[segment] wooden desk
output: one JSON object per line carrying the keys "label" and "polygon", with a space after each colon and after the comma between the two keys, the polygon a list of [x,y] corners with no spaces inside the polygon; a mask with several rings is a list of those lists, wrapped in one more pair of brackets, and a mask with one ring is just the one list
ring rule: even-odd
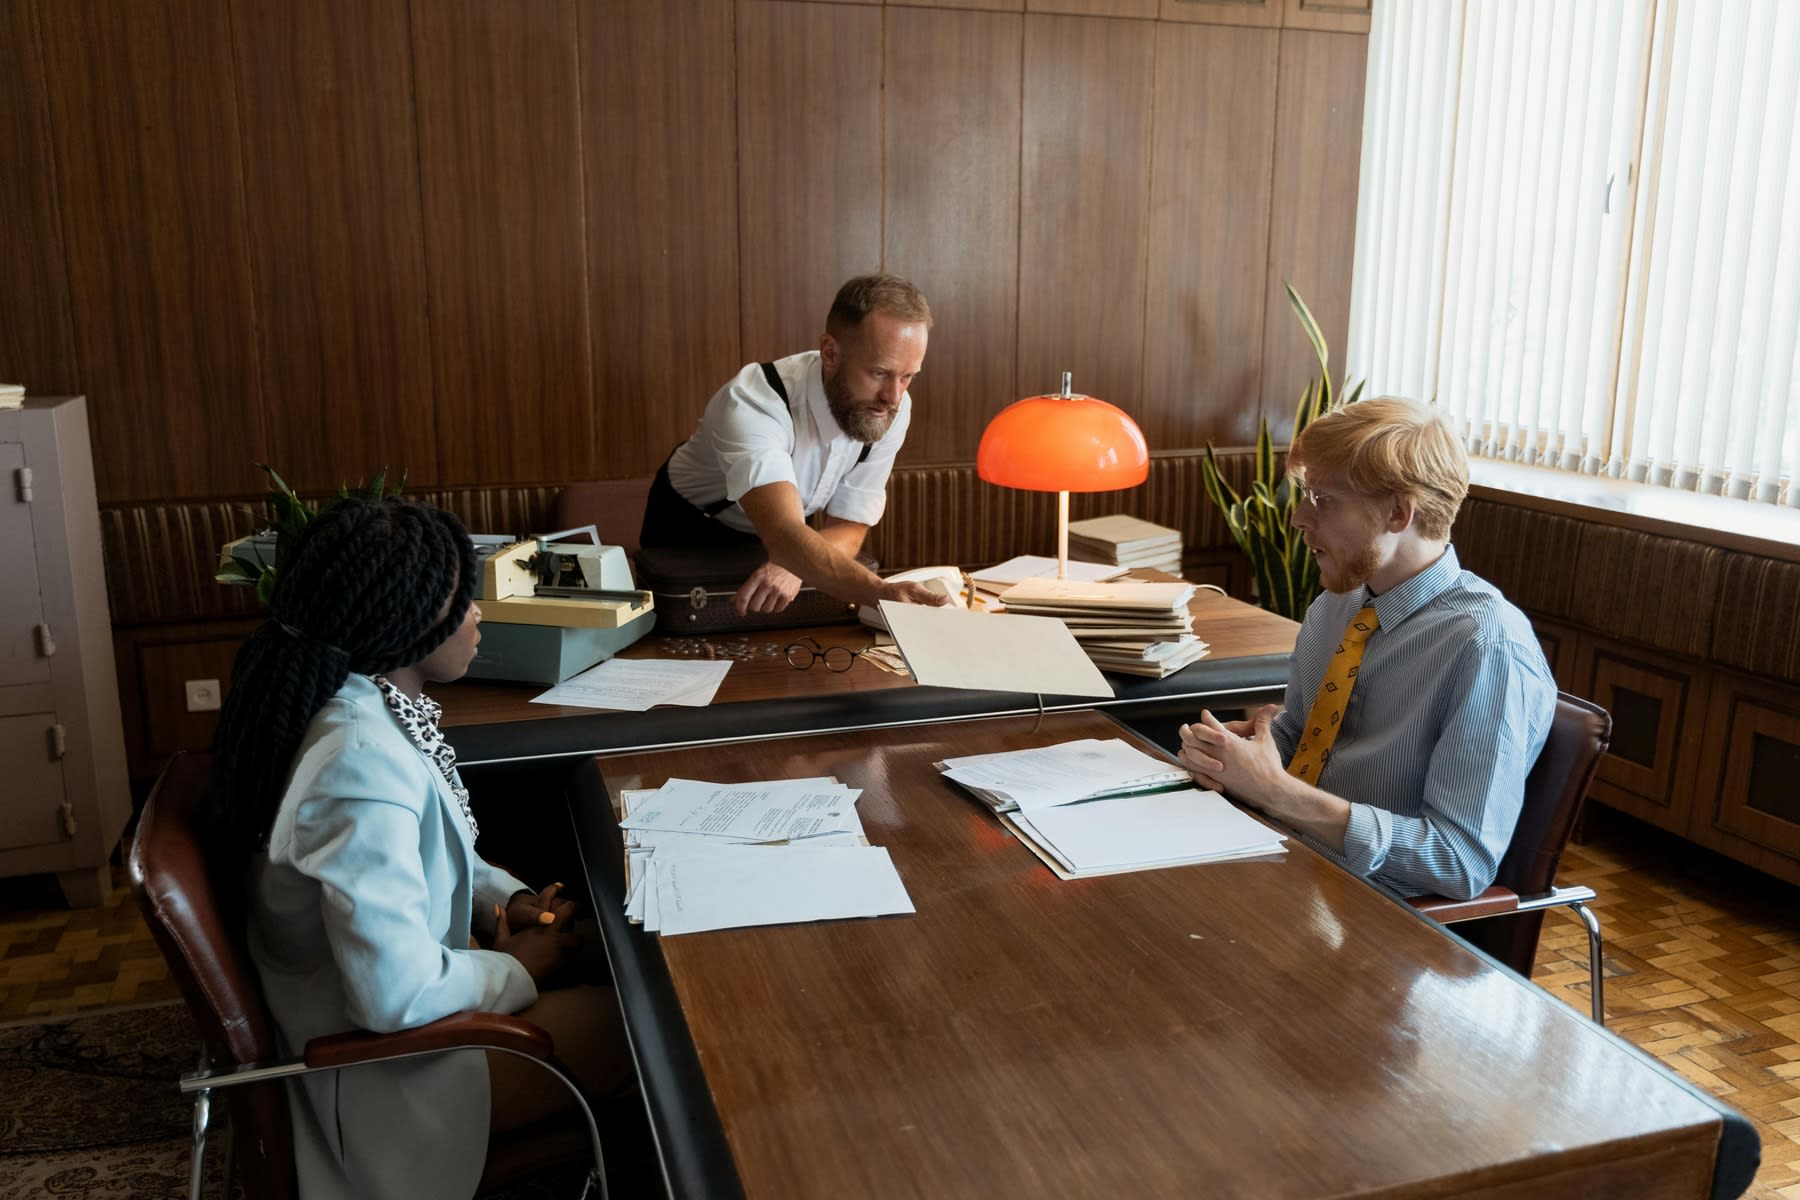
{"label": "wooden desk", "polygon": [[887,847],[918,909],[916,916],[723,931],[661,939],[623,923],[618,830],[591,765],[573,813],[672,1194],[768,1197],[992,1196],[1427,1197],[1696,1197],[1739,1194],[1753,1176],[1759,1149],[1749,1124],[1626,1043],[1294,841],[1282,860],[1230,863],[1061,882],[929,764],[952,755],[1120,733],[1107,718],[1092,713],[992,720],[788,738],[733,749],[696,768],[691,753],[632,753],[599,760],[608,788],[654,787],[675,772],[725,781],[831,774],[864,790],[860,805],[870,841]]}
{"label": "wooden desk", "polygon": [[[638,713],[531,704],[543,686],[464,681],[431,689],[445,710],[442,722],[462,764],[538,759],[707,742],[746,740],[830,728],[857,728],[1037,710],[1037,698],[1031,695],[924,687],[858,659],[847,673],[832,673],[819,664],[805,671],[790,668],[781,651],[805,635],[824,645],[866,646],[873,632],[860,625],[831,626],[714,636],[709,639],[647,637],[621,653],[624,658],[692,657],[700,641],[726,648],[749,646],[755,653],[730,668],[713,704],[705,708],[664,707]],[[1089,697],[1045,697],[1048,711],[1111,707],[1141,715],[1165,710],[1189,718],[1201,707],[1241,707],[1280,698],[1298,625],[1268,611],[1202,590],[1191,603],[1196,633],[1211,646],[1208,657],[1161,681],[1108,673],[1118,697],[1108,704]]]}

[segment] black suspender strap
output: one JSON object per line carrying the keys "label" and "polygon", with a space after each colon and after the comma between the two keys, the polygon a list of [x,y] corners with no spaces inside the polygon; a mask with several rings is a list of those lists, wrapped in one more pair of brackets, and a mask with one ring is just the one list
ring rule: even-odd
{"label": "black suspender strap", "polygon": [[[787,407],[792,408],[792,402],[782,379],[773,362],[762,362],[760,367],[771,388]],[[727,499],[722,498],[714,503],[701,507],[701,511],[708,517],[713,517],[734,503]],[[871,443],[864,443],[857,461],[857,466],[863,465],[869,457],[872,447]]]}
{"label": "black suspender strap", "polygon": [[[773,362],[762,362],[760,367],[768,383],[774,392],[791,411],[792,404],[784,383]],[[725,497],[699,508],[708,517],[715,517],[718,513],[731,506],[733,502]]]}
{"label": "black suspender strap", "polygon": [[760,366],[771,388],[791,410],[792,404],[785,387],[784,383],[773,362],[762,362]]}

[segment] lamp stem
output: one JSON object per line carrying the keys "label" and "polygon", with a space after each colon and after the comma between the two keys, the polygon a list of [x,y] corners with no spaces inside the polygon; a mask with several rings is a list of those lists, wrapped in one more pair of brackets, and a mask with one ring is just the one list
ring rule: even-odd
{"label": "lamp stem", "polygon": [[1063,490],[1058,492],[1058,580],[1066,579],[1066,571],[1068,554],[1069,504],[1069,491]]}

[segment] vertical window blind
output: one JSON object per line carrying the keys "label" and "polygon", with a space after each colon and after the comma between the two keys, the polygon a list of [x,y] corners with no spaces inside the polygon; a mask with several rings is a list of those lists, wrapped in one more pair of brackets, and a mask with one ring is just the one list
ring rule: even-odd
{"label": "vertical window blind", "polygon": [[1347,372],[1366,381],[1369,392],[1433,399],[1478,455],[1800,506],[1794,480],[1800,424],[1800,5],[1779,0],[1459,0],[1381,0],[1372,21]]}

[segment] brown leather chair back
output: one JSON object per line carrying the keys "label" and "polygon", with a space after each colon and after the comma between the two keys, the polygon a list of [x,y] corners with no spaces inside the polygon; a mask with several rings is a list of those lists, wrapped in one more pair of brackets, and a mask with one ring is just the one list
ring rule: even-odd
{"label": "brown leather chair back", "polygon": [[[217,878],[206,860],[199,822],[210,779],[210,754],[178,754],[161,775],[142,811],[128,858],[130,881],[145,919],[183,993],[200,1034],[211,1070],[274,1062],[280,1057],[270,1016],[242,934],[241,887]],[[281,1082],[228,1089],[215,1095],[229,1104],[235,1159],[245,1195],[256,1200],[292,1200],[296,1193],[287,1097]]]}
{"label": "brown leather chair back", "polygon": [[558,530],[593,524],[603,545],[621,545],[632,560],[636,558],[645,509],[652,481],[648,479],[619,479],[575,483],[567,486],[558,497],[555,520]]}
{"label": "brown leather chair back", "polygon": [[[1545,743],[1526,780],[1523,803],[1515,833],[1493,881],[1524,897],[1540,895],[1552,888],[1558,864],[1578,820],[1587,791],[1610,742],[1612,720],[1606,710],[1589,701],[1559,691],[1553,721]],[[1473,922],[1458,927],[1458,933],[1526,976],[1530,976],[1544,914],[1540,911]]]}

